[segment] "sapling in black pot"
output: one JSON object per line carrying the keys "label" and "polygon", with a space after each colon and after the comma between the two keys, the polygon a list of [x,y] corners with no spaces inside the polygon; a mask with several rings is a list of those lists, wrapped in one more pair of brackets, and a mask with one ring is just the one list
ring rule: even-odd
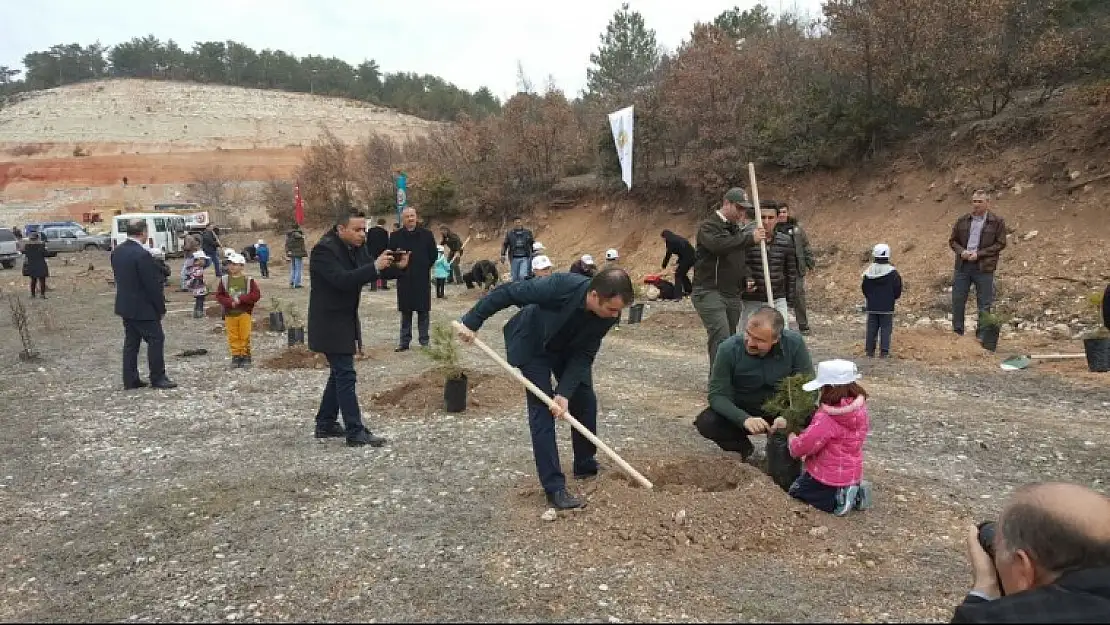
{"label": "sapling in black pot", "polygon": [[814,378],[806,374],[796,374],[780,380],[776,393],[764,403],[763,407],[766,413],[773,418],[781,417],[786,420],[787,428],[770,434],[767,438],[766,454],[769,476],[784,490],[788,490],[800,474],[802,467],[801,461],[790,456],[787,438],[789,433],[798,434],[807,427],[816,409],[818,391],[808,392],[801,387]]}
{"label": "sapling in black pot", "polygon": [[282,310],[282,303],[277,297],[271,297],[270,311],[268,316],[269,326],[269,331],[278,332],[285,332],[284,316]]}
{"label": "sapling in black pot", "polygon": [[293,305],[289,305],[286,311],[289,322],[287,329],[288,346],[291,347],[298,344],[303,344],[305,341],[305,333],[303,325],[303,321]]}
{"label": "sapling in black pot", "polygon": [[[1088,367],[1091,372],[1110,372],[1110,331],[1105,324],[1110,320],[1103,319],[1102,324],[1092,331],[1085,334],[1083,339]],[[1088,296],[1087,300],[1089,308],[1094,311],[1096,321],[1100,316],[1105,295],[1096,292]]]}
{"label": "sapling in black pot", "polygon": [[988,311],[985,311],[979,314],[978,331],[982,347],[992,352],[996,351],[999,339],[1001,328],[1008,320],[1006,316]]}
{"label": "sapling in black pot", "polygon": [[427,355],[437,364],[437,370],[444,376],[444,407],[447,412],[462,412],[466,410],[468,378],[460,364],[461,352],[455,333],[451,327],[444,323],[437,323],[433,328],[430,344],[426,351]]}

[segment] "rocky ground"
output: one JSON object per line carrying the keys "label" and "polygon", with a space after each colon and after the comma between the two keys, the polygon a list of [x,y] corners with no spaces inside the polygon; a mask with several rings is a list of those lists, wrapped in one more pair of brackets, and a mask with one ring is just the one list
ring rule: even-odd
{"label": "rocky ground", "polygon": [[[418,351],[397,355],[393,293],[366,293],[362,310],[369,357],[359,361],[359,390],[368,423],[391,441],[384,449],[348,449],[339,441],[316,442],[311,422],[327,373],[309,356],[293,368],[266,363],[290,361],[281,337],[258,330],[254,336],[255,369],[231,371],[218,317],[194,320],[188,295],[172,292],[165,324],[170,373],[182,386],[174,391],[120,391],[119,331],[102,254],[52,264],[53,291],[49,300],[25,300],[41,361],[20,363],[18,334],[5,310],[0,317],[0,392],[8,424],[0,446],[0,619],[7,621],[248,621],[523,620],[946,621],[968,584],[961,542],[967,524],[993,516],[1010,489],[1032,480],[1061,479],[1106,488],[1110,378],[1084,373],[1079,361],[1002,373],[994,356],[934,357],[967,348],[942,333],[924,337],[925,328],[898,328],[912,357],[861,363],[874,404],[866,470],[876,487],[877,508],[839,520],[792,503],[765,477],[696,436],[691,424],[705,397],[704,333],[687,304],[651,304],[639,326],[622,326],[608,337],[594,372],[601,405],[600,436],[657,484],[653,492],[636,489],[607,461],[601,479],[573,485],[591,501],[588,509],[545,521],[523,411],[523,393],[472,349],[464,360],[479,383],[468,411],[454,416],[437,409],[430,360]],[[855,318],[818,315],[810,345],[817,359],[855,354],[861,329]],[[304,313],[308,290],[289,291],[281,267],[262,286],[267,306],[274,295]],[[450,320],[475,299],[451,287],[448,300],[435,302],[434,320]],[[2,292],[26,297],[23,281],[14,270],[0,273]],[[481,336],[500,349],[503,314],[492,320]],[[194,347],[209,350],[203,357],[175,356]]]}

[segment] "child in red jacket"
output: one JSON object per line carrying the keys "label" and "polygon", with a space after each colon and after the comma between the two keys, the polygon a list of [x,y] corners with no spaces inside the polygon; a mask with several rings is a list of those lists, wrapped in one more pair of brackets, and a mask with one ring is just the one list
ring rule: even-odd
{"label": "child in red jacket", "polygon": [[217,299],[224,309],[225,317],[225,326],[229,348],[232,358],[232,366],[236,368],[251,367],[251,349],[252,315],[253,308],[260,298],[260,290],[255,280],[245,275],[244,270],[246,259],[241,255],[236,253],[229,256],[227,260],[227,273],[220,278],[216,295]]}
{"label": "child in red jacket", "polygon": [[854,362],[839,359],[819,362],[816,379],[802,386],[805,391],[820,390],[819,407],[808,426],[800,435],[790,434],[788,440],[790,455],[795,458],[804,458],[805,470],[789,489],[788,494],[825,512],[843,516],[853,509],[865,510],[870,507],[871,493],[870,485],[862,480],[863,466],[863,445],[869,429],[869,417],[866,404],[867,393],[857,382],[860,376]]}

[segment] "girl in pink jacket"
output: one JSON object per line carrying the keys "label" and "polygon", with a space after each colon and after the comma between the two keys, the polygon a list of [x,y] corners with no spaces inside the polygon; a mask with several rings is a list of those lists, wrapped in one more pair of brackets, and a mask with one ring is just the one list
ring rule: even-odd
{"label": "girl in pink jacket", "polygon": [[871,485],[862,480],[863,464],[863,445],[869,429],[869,419],[866,404],[867,393],[857,382],[860,376],[854,363],[846,360],[832,360],[818,363],[817,378],[802,387],[807,391],[820,390],[819,407],[808,426],[800,435],[790,434],[788,440],[790,455],[795,458],[804,458],[804,470],[788,491],[789,495],[826,512],[842,517],[853,509],[865,510],[871,506]]}

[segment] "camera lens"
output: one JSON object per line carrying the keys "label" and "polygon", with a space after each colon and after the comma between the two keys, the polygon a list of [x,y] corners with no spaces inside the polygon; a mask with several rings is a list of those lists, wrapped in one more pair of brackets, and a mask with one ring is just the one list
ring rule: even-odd
{"label": "camera lens", "polygon": [[996,529],[996,522],[989,521],[978,524],[978,539],[981,546],[993,560],[995,556],[994,545]]}

